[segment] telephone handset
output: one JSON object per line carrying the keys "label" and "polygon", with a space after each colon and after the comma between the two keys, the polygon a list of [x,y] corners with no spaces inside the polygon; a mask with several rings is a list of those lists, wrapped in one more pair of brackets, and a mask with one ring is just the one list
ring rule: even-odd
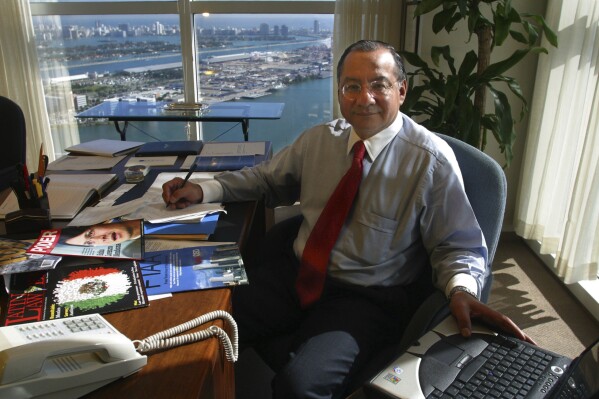
{"label": "telephone handset", "polygon": [[49,321],[45,321],[0,328],[0,398],[77,398],[115,380],[136,372],[147,364],[147,357],[137,352],[132,342],[112,326],[101,315],[93,314]]}
{"label": "telephone handset", "polygon": [[[230,314],[223,311],[214,311],[172,328],[143,339],[132,341],[122,334],[100,315],[96,314],[12,326],[0,327],[0,398],[33,398],[60,399],[77,398],[120,378],[125,377],[138,371],[147,364],[147,358],[144,353],[191,343],[213,337],[219,338],[224,348],[227,359],[232,362],[236,362],[238,355],[238,335],[236,323]],[[217,318],[222,318],[229,322],[233,335],[233,343],[222,329],[214,325],[205,330],[178,336],[175,335]]]}

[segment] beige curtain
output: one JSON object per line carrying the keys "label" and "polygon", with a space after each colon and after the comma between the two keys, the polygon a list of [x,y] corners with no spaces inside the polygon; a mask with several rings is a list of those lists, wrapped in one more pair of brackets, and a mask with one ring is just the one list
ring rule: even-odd
{"label": "beige curtain", "polygon": [[[401,39],[402,25],[402,12],[404,5],[404,0],[336,0],[335,9],[333,44],[333,54],[335,67],[344,50],[351,44],[361,39],[368,39],[385,41],[399,49]],[[334,93],[334,115],[336,119],[340,114],[337,100],[337,81],[335,70],[333,83]]]}
{"label": "beige curtain", "polygon": [[33,28],[28,0],[3,0],[0,16],[0,95],[9,98],[21,106],[24,113],[27,131],[27,165],[37,165],[40,146],[43,144],[45,152],[53,159],[54,155],[54,147],[50,130],[49,119],[46,110],[42,81],[38,64]]}
{"label": "beige curtain", "polygon": [[546,19],[550,26],[558,28],[559,49],[553,50],[539,62],[531,110],[529,127],[515,217],[516,233],[525,238],[539,242],[542,254],[554,255],[555,260],[553,266],[557,275],[567,284],[585,280],[597,279],[599,259],[599,111],[599,84],[598,79],[599,65],[599,2],[595,0],[559,0],[549,2]]}

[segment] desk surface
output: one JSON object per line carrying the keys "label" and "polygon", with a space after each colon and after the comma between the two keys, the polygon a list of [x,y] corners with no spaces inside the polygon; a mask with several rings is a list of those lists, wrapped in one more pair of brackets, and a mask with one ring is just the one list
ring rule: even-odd
{"label": "desk surface", "polygon": [[[154,353],[148,354],[148,364],[139,372],[109,384],[85,396],[85,398],[125,398],[129,399],[166,398],[195,398],[234,399],[234,387],[233,364],[227,361],[222,347],[218,339],[215,338]],[[171,297],[152,301],[148,307],[102,315],[116,328],[129,338],[133,340],[145,338],[156,333],[183,323],[214,310],[231,311],[231,288],[214,289],[176,293]],[[238,242],[245,263],[251,263],[256,255],[257,242],[264,233],[264,223],[265,217],[263,204],[255,202],[225,203],[226,214],[220,215],[213,241],[231,241]],[[111,171],[118,174],[123,182],[122,172],[124,160]],[[209,324],[216,324],[230,333],[229,327],[219,319]],[[179,159],[173,169],[178,169],[183,159]],[[208,327],[206,325],[190,331],[197,331]],[[135,188],[143,189],[144,184],[140,184]],[[146,184],[152,183],[148,175]]]}
{"label": "desk surface", "polygon": [[231,120],[236,121],[242,119],[279,119],[283,113],[284,103],[251,102],[226,102],[210,104],[200,110],[169,110],[164,107],[170,103],[162,102],[148,102],[138,101],[134,102],[124,101],[106,101],[76,115],[77,118],[107,118],[111,120],[126,121],[223,121]]}
{"label": "desk surface", "polygon": [[[147,365],[137,373],[107,385],[85,396],[86,399],[107,398],[147,399],[152,398],[195,398],[234,399],[234,389],[233,364],[227,361],[218,339],[212,338],[207,340],[149,354]],[[152,301],[149,307],[137,310],[105,314],[104,317],[120,331],[131,339],[143,339],[153,334],[175,326],[204,314],[218,309],[230,312],[230,288],[205,291],[178,293],[169,298]],[[223,321],[219,320],[190,331],[195,333],[213,323],[229,331]]]}

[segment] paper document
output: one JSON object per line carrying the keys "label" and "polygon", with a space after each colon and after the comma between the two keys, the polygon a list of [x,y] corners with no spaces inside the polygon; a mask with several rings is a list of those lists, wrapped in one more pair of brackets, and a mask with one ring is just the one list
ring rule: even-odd
{"label": "paper document", "polygon": [[[50,213],[52,219],[72,219],[87,203],[94,195],[102,193],[112,184],[117,180],[116,174],[53,174],[48,176],[50,180],[47,187],[47,192],[49,201]],[[18,210],[18,203],[15,195],[11,192],[0,208],[0,217],[5,217],[6,213]]]}
{"label": "paper document", "polygon": [[157,166],[170,166],[174,165],[177,159],[177,156],[154,156],[150,157],[131,157],[124,166],[127,167],[136,165]]}
{"label": "paper document", "polygon": [[109,157],[99,156],[88,156],[66,155],[48,164],[47,171],[58,171],[73,170],[77,171],[90,170],[110,170],[126,157],[124,156]]}
{"label": "paper document", "polygon": [[104,156],[111,157],[122,155],[135,151],[144,144],[143,142],[123,141],[107,139],[98,139],[88,142],[82,143],[65,148],[66,151],[73,153]]}
{"label": "paper document", "polygon": [[88,207],[81,211],[67,226],[89,226],[129,214],[145,206],[145,202],[143,198],[139,198],[139,199],[127,202],[119,205],[107,206],[102,206]]}
{"label": "paper document", "polygon": [[266,146],[265,142],[247,142],[210,142],[204,143],[204,146],[199,156],[221,156],[244,155],[264,155]]}

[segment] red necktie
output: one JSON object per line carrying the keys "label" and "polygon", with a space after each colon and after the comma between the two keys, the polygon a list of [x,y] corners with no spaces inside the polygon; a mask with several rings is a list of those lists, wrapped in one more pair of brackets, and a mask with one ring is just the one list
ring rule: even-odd
{"label": "red necktie", "polygon": [[365,147],[363,141],[359,141],[354,144],[354,154],[352,164],[335,189],[318,219],[307,241],[303,252],[301,264],[296,282],[296,290],[300,299],[301,306],[305,308],[320,298],[324,285],[330,253],[337,239],[342,226],[351,207],[362,177],[362,162],[365,152]]}

